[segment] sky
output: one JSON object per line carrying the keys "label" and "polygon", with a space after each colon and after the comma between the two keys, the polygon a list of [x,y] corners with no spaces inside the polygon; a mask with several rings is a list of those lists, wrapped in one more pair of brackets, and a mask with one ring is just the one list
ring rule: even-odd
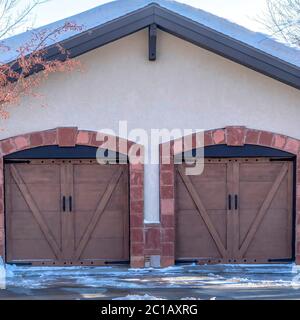
{"label": "sky", "polygon": [[[259,31],[266,32],[262,25],[257,21],[258,17],[262,15],[266,7],[266,0],[176,0],[178,1],[204,10],[228,19],[254,31]],[[50,23],[85,11],[97,6],[112,1],[110,0],[50,0],[46,3],[41,5],[35,9],[32,18],[33,21],[31,26],[36,27],[49,24]],[[29,0],[21,0],[21,5],[26,4]]]}

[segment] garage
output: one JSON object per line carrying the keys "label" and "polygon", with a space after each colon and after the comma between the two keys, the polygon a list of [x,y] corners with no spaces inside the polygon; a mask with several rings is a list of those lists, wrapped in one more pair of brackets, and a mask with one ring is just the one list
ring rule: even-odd
{"label": "garage", "polygon": [[[279,157],[246,157],[230,158],[206,157],[204,161],[204,169],[201,175],[189,176],[185,174],[186,163],[176,165],[175,206],[176,233],[175,256],[176,260],[184,262],[193,260],[202,263],[264,263],[287,262],[293,260],[293,215],[293,162],[291,158]],[[235,154],[230,149],[229,154]]]}
{"label": "garage", "polygon": [[[21,160],[12,155],[5,163],[6,242],[7,262],[44,265],[100,265],[112,263],[129,263],[129,216],[128,193],[128,164],[98,164],[94,159],[39,159]],[[18,158],[23,157],[19,153]]]}
{"label": "garage", "polygon": [[[290,261],[300,264],[300,69],[299,50],[209,13],[170,0],[122,0],[101,6],[37,29],[50,31],[53,26],[73,29],[46,40],[43,57],[51,74],[47,78],[36,58],[32,60],[32,73],[26,71],[23,84],[33,82],[34,91],[25,86],[26,95],[5,94],[5,110],[1,113],[0,150],[0,257],[4,262],[38,264],[94,264],[129,263],[132,268],[173,266],[176,261],[195,261],[215,263],[270,263]],[[26,63],[19,47],[26,48],[35,57],[31,42],[32,32],[28,31],[3,40],[6,49],[0,55],[5,66],[15,75],[24,70],[16,62]],[[205,153],[207,165],[202,176],[184,176],[185,164],[173,163],[176,155],[201,146],[206,149],[221,147],[220,152]],[[127,154],[127,164],[92,165],[95,155],[85,151],[83,147],[103,147],[104,142],[110,151]],[[10,73],[5,72],[3,87],[19,89]],[[33,150],[46,147],[41,155]],[[54,61],[65,68],[54,69]],[[103,139],[107,132],[112,137]],[[118,177],[118,168],[123,169]]]}

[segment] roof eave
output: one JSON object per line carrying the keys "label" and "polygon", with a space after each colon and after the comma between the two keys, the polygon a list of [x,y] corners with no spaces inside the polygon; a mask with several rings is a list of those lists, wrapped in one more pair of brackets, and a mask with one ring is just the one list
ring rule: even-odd
{"label": "roof eave", "polygon": [[[279,81],[295,88],[300,89],[300,68],[260,50],[246,44],[207,27],[201,24],[160,6],[156,3],[152,3],[142,8],[121,17],[62,41],[59,45],[67,50],[70,58],[73,58],[143,29],[155,23],[162,30],[167,32],[226,58]],[[50,60],[57,59],[65,60],[65,54],[63,56],[55,44],[46,49],[46,58]]]}

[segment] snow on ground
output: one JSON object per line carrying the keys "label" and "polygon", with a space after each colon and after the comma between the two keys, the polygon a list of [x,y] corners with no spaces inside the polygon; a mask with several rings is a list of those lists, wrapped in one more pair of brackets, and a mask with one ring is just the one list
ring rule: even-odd
{"label": "snow on ground", "polygon": [[42,267],[14,266],[8,265],[6,268],[6,287],[34,289],[77,286],[83,288],[108,288],[131,289],[159,288],[163,286],[165,288],[194,288],[217,287],[221,286],[228,288],[262,288],[287,287],[300,288],[300,269],[291,263],[287,265],[196,265],[177,266],[160,269],[149,268],[141,269],[130,269],[123,267]]}
{"label": "snow on ground", "polygon": [[6,275],[3,261],[1,257],[0,258],[0,289],[5,289],[5,281]]}
{"label": "snow on ground", "polygon": [[124,297],[120,297],[112,299],[113,300],[167,300],[165,299],[164,299],[153,296],[146,294],[144,295],[128,295]]}
{"label": "snow on ground", "polygon": [[[122,297],[111,299],[114,300],[165,300],[167,299],[160,298],[146,294],[144,295],[128,295],[124,297]],[[180,299],[183,300],[201,300],[200,298],[192,297],[184,297]],[[216,297],[213,297],[209,299],[212,300],[216,300]]]}

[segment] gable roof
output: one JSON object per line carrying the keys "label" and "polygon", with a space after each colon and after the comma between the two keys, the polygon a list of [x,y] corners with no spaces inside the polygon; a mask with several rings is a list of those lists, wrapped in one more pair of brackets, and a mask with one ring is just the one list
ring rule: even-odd
{"label": "gable roof", "polygon": [[[70,53],[70,57],[75,57],[140,30],[154,24],[160,29],[231,60],[296,88],[300,89],[300,50],[280,43],[261,33],[255,33],[227,20],[184,4],[169,0],[118,0],[100,6],[69,18],[58,21],[47,26],[6,39],[2,43],[11,49],[0,54],[0,62],[5,63],[13,61],[17,56],[17,48],[30,40],[34,33],[44,30],[52,30],[62,26],[65,22],[70,21],[83,26],[83,31],[70,31],[60,34],[56,40]],[[47,59],[64,59],[50,38],[47,43]]]}

